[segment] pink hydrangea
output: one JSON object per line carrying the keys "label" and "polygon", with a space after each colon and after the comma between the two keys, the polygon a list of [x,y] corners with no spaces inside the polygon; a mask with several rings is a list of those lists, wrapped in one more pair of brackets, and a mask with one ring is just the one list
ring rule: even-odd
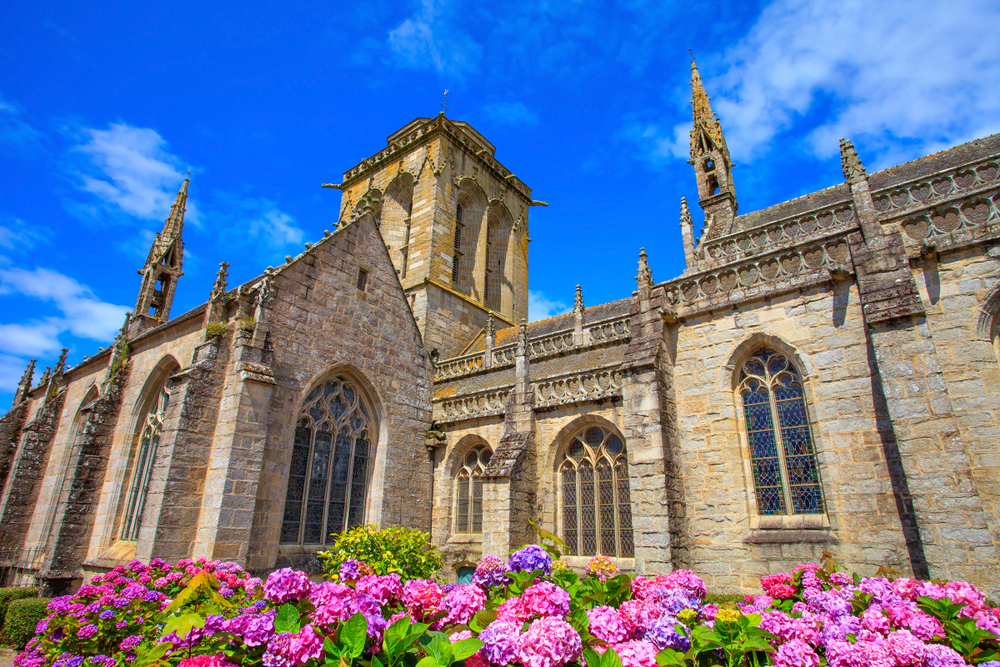
{"label": "pink hydrangea", "polygon": [[661,610],[648,602],[641,600],[628,600],[620,605],[619,612],[627,630],[636,638],[642,638],[648,630],[662,614]]}
{"label": "pink hydrangea", "polygon": [[520,607],[525,617],[540,616],[549,616],[565,618],[570,608],[570,596],[568,592],[553,583],[547,582],[539,582],[525,590],[520,599]]}
{"label": "pink hydrangea", "polygon": [[576,660],[581,655],[582,643],[580,636],[572,626],[561,619],[546,617],[533,621],[526,632],[519,638],[517,659],[526,667],[557,667]]}
{"label": "pink hydrangea", "polygon": [[302,665],[311,660],[320,658],[324,654],[323,641],[323,636],[317,633],[310,624],[295,633],[288,633],[276,634],[268,644],[262,660],[264,667],[294,667],[298,665]]}
{"label": "pink hydrangea", "polygon": [[384,576],[372,575],[364,576],[357,580],[355,587],[357,591],[369,594],[382,605],[386,605],[399,600],[402,596],[403,588],[401,580],[398,574],[392,573]]}
{"label": "pink hydrangea", "polygon": [[228,660],[224,654],[220,654],[210,656],[206,655],[196,656],[182,660],[178,663],[178,667],[236,667],[236,665]]}
{"label": "pink hydrangea", "polygon": [[888,634],[884,644],[889,653],[894,659],[897,667],[905,667],[922,665],[926,654],[926,645],[907,630],[898,630]]}
{"label": "pink hydrangea", "polygon": [[589,621],[590,633],[598,639],[611,644],[620,643],[629,638],[630,634],[617,610],[609,606],[599,606],[586,611]]}
{"label": "pink hydrangea", "polygon": [[456,587],[445,597],[443,606],[448,611],[448,615],[444,620],[444,624],[465,624],[477,613],[485,608],[486,595],[482,589],[473,584],[464,584]]}
{"label": "pink hydrangea", "polygon": [[286,567],[270,573],[264,586],[264,596],[270,603],[277,604],[298,600],[308,596],[311,589],[311,583],[303,572]]}
{"label": "pink hydrangea", "polygon": [[438,611],[442,601],[442,592],[437,583],[429,579],[422,580],[411,580],[406,583],[403,589],[402,598],[403,603],[418,620],[426,615],[430,615]]}
{"label": "pink hydrangea", "polygon": [[656,656],[659,650],[655,645],[647,641],[631,641],[618,644],[612,647],[619,656],[623,667],[657,667]]}
{"label": "pink hydrangea", "polygon": [[863,612],[862,617],[862,626],[869,631],[884,635],[890,631],[890,622],[879,606],[874,605]]}
{"label": "pink hydrangea", "polygon": [[777,573],[761,578],[761,585],[764,591],[769,594],[773,587],[780,584],[789,585],[793,584],[793,578],[788,573]]}
{"label": "pink hydrangea", "polygon": [[683,588],[695,594],[700,600],[704,600],[707,592],[704,581],[698,576],[689,570],[677,570],[665,575],[661,575],[656,578],[655,582],[668,588]]}
{"label": "pink hydrangea", "polygon": [[787,584],[777,584],[770,589],[769,594],[775,598],[783,600],[794,598],[797,592],[795,587]]}
{"label": "pink hydrangea", "polygon": [[757,596],[745,595],[744,599],[744,603],[739,603],[738,605],[743,614],[757,613],[761,613],[766,610],[773,608],[773,598],[767,595]]}
{"label": "pink hydrangea", "polygon": [[511,598],[500,604],[497,609],[497,620],[511,622],[522,623],[528,620],[530,617],[526,615],[528,613],[521,604],[520,598]]}
{"label": "pink hydrangea", "polygon": [[819,667],[820,663],[820,658],[809,644],[800,639],[790,639],[779,646],[777,651],[770,656],[777,667]]}
{"label": "pink hydrangea", "polygon": [[309,598],[315,609],[313,618],[319,625],[328,625],[349,619],[357,610],[353,606],[355,591],[344,585],[331,582],[324,582],[312,588]]}
{"label": "pink hydrangea", "polygon": [[914,615],[909,624],[908,628],[915,636],[924,641],[929,641],[936,636],[945,636],[945,631],[943,625],[938,619],[922,611],[918,611]]}
{"label": "pink hydrangea", "polygon": [[795,620],[782,611],[767,611],[762,614],[762,618],[759,626],[761,629],[774,635],[783,641],[787,641],[793,637],[795,633]]}

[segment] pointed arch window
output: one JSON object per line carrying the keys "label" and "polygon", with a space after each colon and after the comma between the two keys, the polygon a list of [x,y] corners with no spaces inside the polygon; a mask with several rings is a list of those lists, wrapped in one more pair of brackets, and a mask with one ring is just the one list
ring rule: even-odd
{"label": "pointed arch window", "polygon": [[598,554],[609,556],[634,557],[627,455],[623,439],[609,429],[591,426],[572,438],[559,468],[562,500],[563,538],[571,554],[588,556]]}
{"label": "pointed arch window", "polygon": [[328,380],[309,393],[299,414],[295,430],[290,471],[285,503],[281,536],[281,543],[316,545],[329,544],[342,530],[362,524],[367,494],[369,462],[374,453],[372,443],[376,441],[376,425],[371,408],[367,406],[355,384],[343,375]]}
{"label": "pointed arch window", "polygon": [[766,348],[755,352],[741,367],[737,393],[743,407],[758,510],[761,515],[820,513],[825,511],[815,450],[806,409],[801,375],[787,356]]}
{"label": "pointed arch window", "polygon": [[132,464],[132,473],[126,496],[126,501],[120,536],[123,541],[137,541],[152,471],[157,452],[170,395],[166,380],[157,390],[155,400],[143,418],[135,454]]}
{"label": "pointed arch window", "polygon": [[483,519],[483,481],[482,476],[493,453],[488,446],[482,445],[474,448],[466,454],[456,475],[456,532],[481,534]]}

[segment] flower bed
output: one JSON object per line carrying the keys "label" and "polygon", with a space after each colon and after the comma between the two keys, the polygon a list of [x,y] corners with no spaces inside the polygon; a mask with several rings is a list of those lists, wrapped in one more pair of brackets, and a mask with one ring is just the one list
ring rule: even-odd
{"label": "flower bed", "polygon": [[558,667],[577,664],[589,667],[695,667],[775,664],[781,667],[954,667],[969,664],[996,667],[1000,621],[983,594],[967,583],[851,577],[810,564],[762,579],[765,594],[722,609],[705,602],[705,584],[688,570],[650,578],[620,575],[610,558],[596,557],[581,578],[534,544],[504,560],[489,555],[480,562],[471,585],[441,584],[429,579],[402,580],[398,574],[376,575],[363,563],[344,561],[335,581],[312,582],[302,573],[287,568],[272,573],[263,585],[232,563],[183,561],[173,568],[161,561],[118,568],[73,595],[55,599],[26,652],[16,659],[18,667],[108,667],[112,664],[203,666],[320,667],[445,667],[463,663],[469,667]]}

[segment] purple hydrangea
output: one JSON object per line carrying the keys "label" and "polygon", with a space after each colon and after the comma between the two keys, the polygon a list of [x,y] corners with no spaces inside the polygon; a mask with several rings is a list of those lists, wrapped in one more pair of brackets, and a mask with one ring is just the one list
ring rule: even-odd
{"label": "purple hydrangea", "polygon": [[497,620],[492,622],[480,633],[478,638],[485,643],[480,652],[493,665],[505,666],[515,662],[517,658],[518,645],[521,634],[521,623]]}
{"label": "purple hydrangea", "polygon": [[672,615],[663,615],[654,622],[645,633],[645,638],[661,649],[669,648],[684,652],[690,648],[690,640],[674,626],[685,627]]}
{"label": "purple hydrangea", "polygon": [[960,654],[950,647],[938,644],[927,644],[925,650],[925,663],[927,667],[965,667],[966,663]]}
{"label": "purple hydrangea", "polygon": [[781,644],[776,652],[771,655],[774,664],[778,667],[819,667],[820,663],[820,658],[809,644],[799,639],[792,639]]}
{"label": "purple hydrangea", "polygon": [[483,557],[477,566],[472,582],[486,590],[495,586],[506,586],[511,580],[506,576],[509,571],[507,564],[500,557],[493,555],[488,555]]}
{"label": "purple hydrangea", "polygon": [[81,627],[77,632],[77,636],[81,639],[85,640],[90,639],[94,637],[98,634],[98,627],[93,624],[88,624]]}
{"label": "purple hydrangea", "polygon": [[511,555],[509,562],[510,569],[519,572],[530,572],[536,570],[542,570],[545,575],[551,574],[552,557],[540,546],[536,545],[529,545]]}
{"label": "purple hydrangea", "polygon": [[359,562],[355,559],[348,559],[342,563],[339,569],[339,577],[341,581],[355,581],[361,578],[361,573],[359,569]]}

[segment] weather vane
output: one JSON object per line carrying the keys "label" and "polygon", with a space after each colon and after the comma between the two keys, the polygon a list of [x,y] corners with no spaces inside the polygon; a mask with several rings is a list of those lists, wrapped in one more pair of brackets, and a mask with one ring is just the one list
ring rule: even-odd
{"label": "weather vane", "polygon": [[444,113],[448,111],[448,109],[446,105],[448,92],[449,92],[448,89],[445,89],[443,96],[443,101],[440,105],[442,108]]}

